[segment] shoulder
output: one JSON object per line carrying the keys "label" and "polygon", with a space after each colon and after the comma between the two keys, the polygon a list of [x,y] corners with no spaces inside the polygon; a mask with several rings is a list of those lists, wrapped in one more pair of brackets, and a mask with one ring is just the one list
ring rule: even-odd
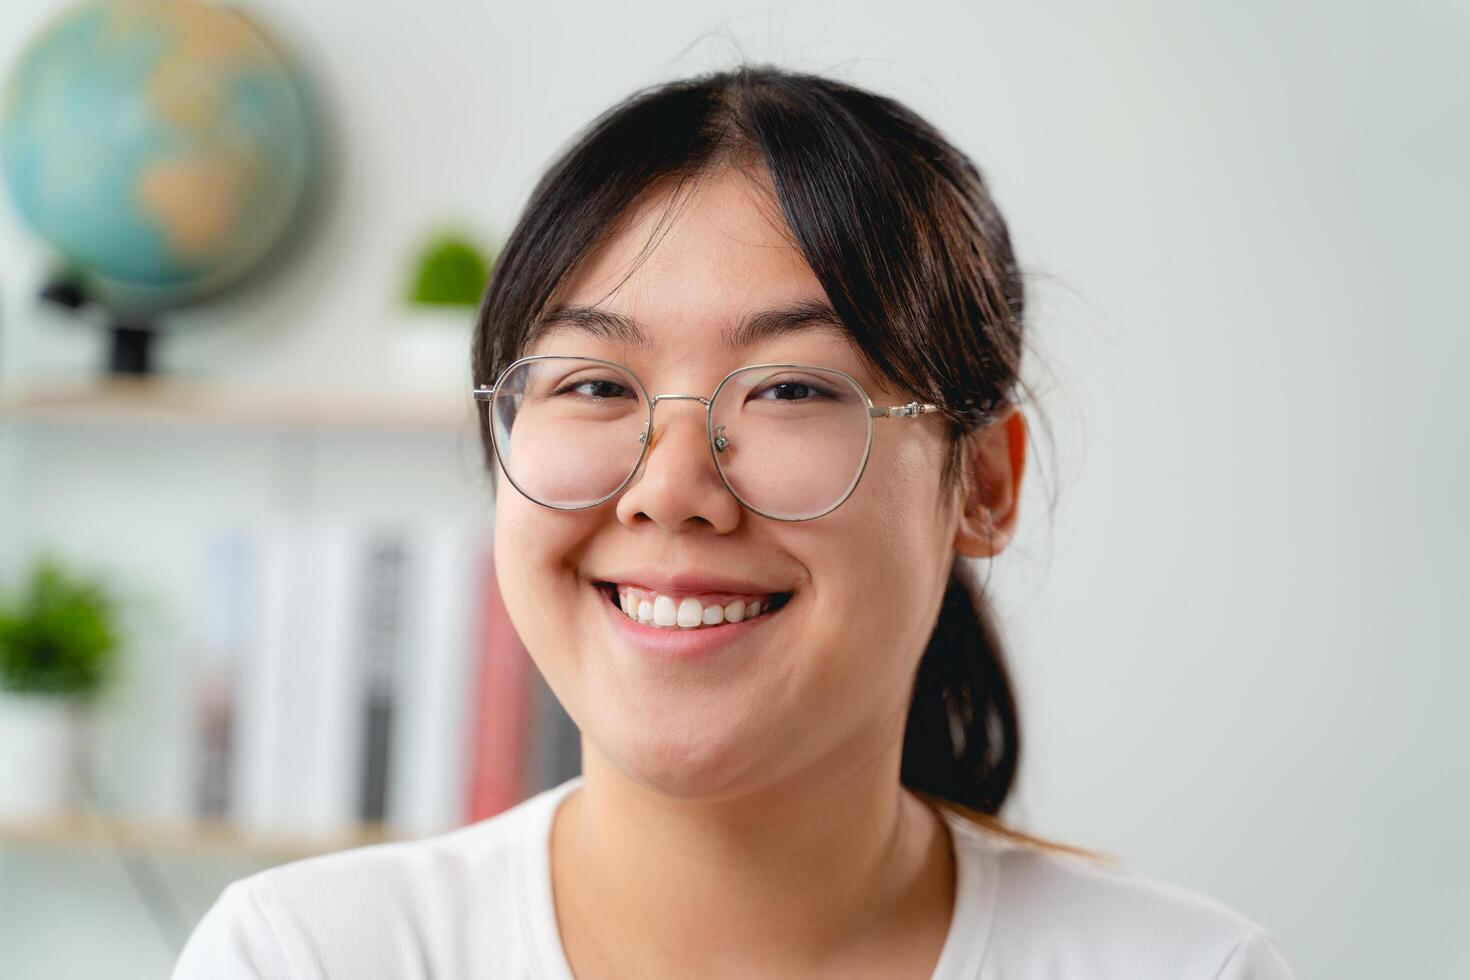
{"label": "shoulder", "polygon": [[1197,978],[1201,980],[1294,980],[1275,938],[1262,925],[1225,903],[1204,893],[1149,876],[1125,865],[1019,844],[957,818],[963,824],[956,836],[956,846],[971,851],[974,863],[990,876],[993,906],[992,941],[985,959],[986,976],[1018,977],[1065,975],[1092,978]]}
{"label": "shoulder", "polygon": [[457,975],[482,964],[486,950],[464,950],[461,940],[463,920],[472,913],[491,953],[497,936],[515,936],[519,930],[526,849],[539,795],[487,820],[422,840],[373,845],[285,863],[234,881],[226,887],[192,932],[175,966],[173,980],[209,977],[306,977],[350,975],[415,975],[428,963],[434,974]]}

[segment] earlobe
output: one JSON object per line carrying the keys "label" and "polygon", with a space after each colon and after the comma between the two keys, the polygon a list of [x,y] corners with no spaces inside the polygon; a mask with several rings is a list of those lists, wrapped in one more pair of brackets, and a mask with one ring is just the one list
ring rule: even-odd
{"label": "earlobe", "polygon": [[967,439],[961,461],[965,469],[963,476],[963,491],[953,550],[965,557],[992,557],[1003,551],[1012,536],[1017,518],[1017,503],[1026,450],[1026,424],[1017,406],[1010,406],[1004,415]]}

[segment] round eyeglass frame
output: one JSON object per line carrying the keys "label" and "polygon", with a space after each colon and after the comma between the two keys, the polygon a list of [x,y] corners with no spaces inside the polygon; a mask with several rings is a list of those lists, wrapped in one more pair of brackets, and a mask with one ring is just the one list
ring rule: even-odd
{"label": "round eyeglass frame", "polygon": [[[602,505],[622,492],[641,468],[647,456],[655,406],[659,400],[694,400],[704,405],[706,418],[706,439],[716,471],[725,487],[743,507],[763,517],[790,523],[804,522],[826,516],[848,500],[864,474],[871,454],[876,418],[909,418],[940,411],[937,405],[912,401],[902,406],[876,407],[860,382],[850,374],[837,368],[797,363],[764,363],[748,365],[733,370],[722,379],[708,398],[692,394],[664,393],[650,397],[641,379],[631,368],[611,360],[581,355],[547,354],[523,356],[505,367],[492,386],[477,386],[472,389],[472,396],[489,431],[497,460],[508,481],[527,499],[549,509],[571,512],[585,510]],[[716,445],[725,437],[716,434],[713,422],[713,405],[728,382],[737,375],[753,369],[790,369],[809,370],[841,376],[861,397],[866,407],[867,427],[863,459],[854,478],[838,500],[825,510],[809,517],[790,518],[767,513],[749,503],[731,485],[720,463],[718,452],[725,447]],[[495,395],[511,372],[528,361],[577,360],[602,364],[621,371],[633,380],[647,406],[647,416],[640,438],[642,445],[639,456],[625,479],[610,493],[588,505],[563,507],[545,503],[526,491],[513,478],[504,458],[491,413]]]}

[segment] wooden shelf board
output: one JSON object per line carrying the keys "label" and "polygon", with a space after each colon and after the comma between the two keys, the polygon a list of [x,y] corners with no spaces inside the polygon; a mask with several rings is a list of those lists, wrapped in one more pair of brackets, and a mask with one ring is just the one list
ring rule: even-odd
{"label": "wooden shelf board", "polygon": [[365,825],[355,832],[317,836],[301,834],[261,834],[249,832],[230,822],[215,820],[186,821],[132,818],[74,813],[68,813],[42,818],[0,818],[0,846],[75,850],[144,851],[163,854],[232,856],[273,860],[290,860],[362,846],[412,839],[375,825]]}
{"label": "wooden shelf board", "polygon": [[100,423],[240,424],[282,427],[452,431],[473,428],[476,416],[468,391],[462,399],[367,389],[360,391],[302,390],[189,379],[126,378],[8,383],[0,388],[0,419],[30,419]]}

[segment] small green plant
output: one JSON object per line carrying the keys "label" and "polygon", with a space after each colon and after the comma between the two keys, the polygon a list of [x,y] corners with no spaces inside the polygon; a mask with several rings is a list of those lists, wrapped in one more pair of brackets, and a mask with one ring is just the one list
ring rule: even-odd
{"label": "small green plant", "polygon": [[487,260],[478,248],[464,237],[452,232],[436,236],[423,250],[420,256],[410,296],[411,301],[418,304],[449,306],[477,306],[487,283],[494,260]]}
{"label": "small green plant", "polygon": [[0,596],[0,687],[17,692],[89,698],[97,694],[109,679],[117,657],[116,601],[100,582],[71,573],[55,556],[43,556],[34,561],[28,582],[16,597]]}

